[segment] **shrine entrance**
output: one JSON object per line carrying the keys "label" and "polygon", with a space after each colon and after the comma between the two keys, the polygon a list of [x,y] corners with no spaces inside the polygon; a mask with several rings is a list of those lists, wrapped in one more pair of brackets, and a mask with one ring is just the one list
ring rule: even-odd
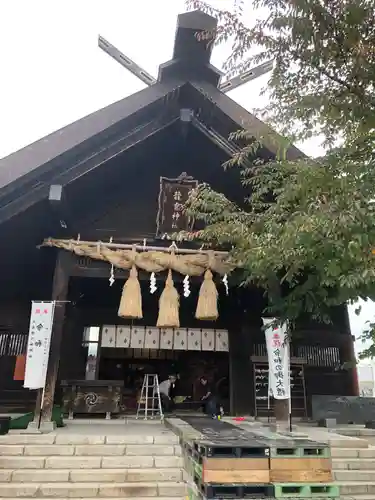
{"label": "shrine entrance", "polygon": [[[194,282],[191,286],[191,295],[185,298],[181,295],[180,310],[181,327],[175,328],[157,328],[156,324],[158,301],[162,288],[162,282],[157,283],[159,294],[149,294],[149,282],[141,280],[143,303],[143,318],[139,320],[128,320],[117,317],[118,299],[123,282],[116,282],[110,287],[107,279],[72,278],[69,293],[72,303],[65,330],[69,344],[63,349],[60,365],[59,381],[62,391],[61,398],[68,414],[72,398],[79,399],[81,403],[75,404],[74,417],[111,412],[113,417],[135,413],[145,373],[157,373],[160,382],[172,375],[177,375],[177,381],[172,393],[174,414],[201,411],[200,399],[203,395],[199,377],[204,375],[209,380],[226,412],[230,411],[229,353],[228,332],[223,322],[201,322],[194,318],[195,295],[199,287]],[[89,394],[100,394],[101,404],[95,409]],[[111,397],[119,398],[119,411],[112,412]],[[81,354],[76,359],[72,359],[72,350]],[[221,305],[224,319],[225,300]],[[178,290],[184,283],[175,283]],[[75,397],[72,393],[73,385],[76,389]],[[73,349],[72,342],[77,345]]]}

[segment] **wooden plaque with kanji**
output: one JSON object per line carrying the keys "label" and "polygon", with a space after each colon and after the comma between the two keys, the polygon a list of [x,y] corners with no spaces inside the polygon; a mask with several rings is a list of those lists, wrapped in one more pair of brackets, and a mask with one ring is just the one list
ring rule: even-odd
{"label": "wooden plaque with kanji", "polygon": [[189,196],[190,191],[198,186],[198,181],[183,173],[176,179],[171,179],[163,177],[160,178],[159,205],[157,219],[157,226],[156,237],[166,237],[171,234],[181,231],[190,231],[193,229],[194,221],[184,213],[184,206]]}

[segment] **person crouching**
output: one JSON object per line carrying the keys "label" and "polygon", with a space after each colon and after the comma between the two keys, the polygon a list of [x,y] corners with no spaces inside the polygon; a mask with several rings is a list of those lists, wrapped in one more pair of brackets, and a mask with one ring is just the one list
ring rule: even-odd
{"label": "person crouching", "polygon": [[173,402],[171,398],[171,389],[173,388],[176,381],[176,377],[174,375],[170,375],[168,378],[160,383],[159,388],[160,395],[162,408],[164,413],[170,413],[172,410],[173,406]]}

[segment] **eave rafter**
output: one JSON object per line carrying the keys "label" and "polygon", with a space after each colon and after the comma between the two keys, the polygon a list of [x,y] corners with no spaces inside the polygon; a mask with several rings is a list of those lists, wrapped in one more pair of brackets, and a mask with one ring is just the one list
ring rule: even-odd
{"label": "eave rafter", "polygon": [[[239,147],[235,144],[224,137],[218,132],[212,129],[203,123],[196,117],[192,117],[191,122],[193,126],[207,137],[230,157],[232,157],[237,154],[241,151]],[[251,166],[250,161],[244,159],[244,164],[249,167]]]}

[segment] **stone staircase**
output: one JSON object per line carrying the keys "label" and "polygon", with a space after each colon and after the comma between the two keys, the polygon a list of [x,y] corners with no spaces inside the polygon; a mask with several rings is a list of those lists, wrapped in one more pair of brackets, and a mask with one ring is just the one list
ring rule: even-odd
{"label": "stone staircase", "polygon": [[357,439],[350,442],[346,441],[346,446],[350,445],[353,447],[331,447],[332,463],[335,481],[340,485],[340,498],[347,500],[375,500],[375,447],[369,447],[367,442],[361,439]]}
{"label": "stone staircase", "polygon": [[359,425],[349,425],[344,427],[339,427],[337,430],[341,435],[363,439],[367,441],[369,445],[375,445],[375,429],[365,428]]}
{"label": "stone staircase", "polygon": [[140,500],[144,498],[155,497],[178,500],[186,498],[186,485],[184,481],[181,451],[177,436],[167,430],[160,430],[152,435],[118,434],[105,435],[69,434],[62,432],[41,435],[11,434],[0,437],[0,498],[95,498],[99,497],[112,498],[136,498]]}

